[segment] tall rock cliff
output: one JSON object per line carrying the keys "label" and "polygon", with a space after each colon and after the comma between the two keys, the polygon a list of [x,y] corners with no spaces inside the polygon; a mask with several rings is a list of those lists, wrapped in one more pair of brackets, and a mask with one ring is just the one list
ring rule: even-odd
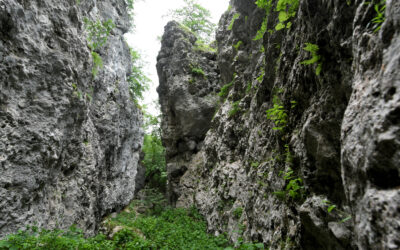
{"label": "tall rock cliff", "polygon": [[[375,6],[381,2],[329,0],[323,1],[306,0],[294,1],[281,11],[277,10],[277,1],[269,1],[273,6],[257,7],[253,0],[231,0],[229,9],[221,18],[216,36],[218,50],[219,86],[204,94],[203,100],[220,99],[217,114],[211,119],[198,122],[198,133],[190,136],[204,138],[201,149],[189,151],[178,150],[183,133],[175,129],[177,124],[184,126],[195,122],[189,115],[194,112],[165,112],[173,109],[170,103],[179,102],[182,96],[199,94],[190,92],[189,73],[173,70],[187,68],[193,62],[186,55],[194,53],[188,45],[184,54],[178,47],[185,42],[185,36],[176,36],[171,27],[178,29],[177,25],[168,24],[163,38],[158,67],[160,78],[160,101],[163,113],[164,143],[168,151],[174,151],[174,158],[185,158],[184,163],[167,158],[170,185],[174,183],[172,202],[179,206],[196,206],[207,219],[209,230],[217,234],[227,231],[233,241],[258,241],[273,249],[398,249],[400,245],[400,192],[398,188],[400,183],[399,163],[400,159],[399,108],[400,66],[400,1],[386,0],[385,20],[378,31],[371,20],[378,15]],[[200,98],[193,103],[185,103],[185,107],[202,104]],[[164,54],[176,59],[163,62]],[[214,70],[203,68],[205,75]],[[173,175],[174,169],[180,169],[179,175]],[[221,88],[219,97],[214,91]]]}
{"label": "tall rock cliff", "polygon": [[[127,80],[131,66],[130,51],[122,36],[129,30],[130,21],[125,0],[80,0],[52,0],[46,1],[0,0],[0,196],[0,236],[17,230],[28,223],[49,228],[58,227],[65,228],[75,224],[90,234],[96,231],[103,216],[128,204],[134,195],[136,174],[143,134],[141,127],[141,113],[131,100]],[[96,50],[104,64],[95,78],[92,74],[93,63],[87,39],[88,34],[84,24],[85,17],[93,22],[111,20],[115,24],[104,46]]]}
{"label": "tall rock cliff", "polygon": [[162,40],[162,48],[157,58],[157,69],[160,80],[160,84],[157,90],[159,94],[162,114],[162,137],[163,143],[166,147],[167,172],[169,177],[168,190],[169,201],[174,205],[178,197],[182,192],[179,183],[180,178],[188,168],[193,155],[201,149],[205,135],[210,127],[212,118],[216,110],[218,99],[216,94],[219,90],[219,82],[218,77],[219,73],[216,59],[216,55],[212,48],[205,49],[196,43],[196,36],[176,22],[170,22],[165,28],[165,33]]}

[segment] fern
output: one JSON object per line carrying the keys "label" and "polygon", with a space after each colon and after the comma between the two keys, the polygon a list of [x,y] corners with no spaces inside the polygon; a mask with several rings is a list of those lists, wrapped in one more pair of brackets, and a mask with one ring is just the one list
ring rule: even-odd
{"label": "fern", "polygon": [[286,126],[287,122],[287,118],[288,116],[285,109],[281,102],[281,101],[277,95],[275,95],[273,99],[273,108],[269,109],[266,111],[267,115],[267,119],[273,121],[275,125],[272,129],[282,131]]}
{"label": "fern", "polygon": [[309,43],[305,43],[306,46],[303,49],[306,51],[310,52],[312,57],[309,59],[300,62],[300,64],[305,65],[317,64],[316,70],[315,72],[317,76],[321,74],[320,73],[322,69],[322,59],[320,55],[318,54],[319,48],[319,46],[315,44]]}

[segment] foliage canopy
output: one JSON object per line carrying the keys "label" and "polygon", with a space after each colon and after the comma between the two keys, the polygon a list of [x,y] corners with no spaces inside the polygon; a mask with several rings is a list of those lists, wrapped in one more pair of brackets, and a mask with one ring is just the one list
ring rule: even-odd
{"label": "foliage canopy", "polygon": [[210,41],[213,33],[215,29],[216,25],[210,21],[211,15],[210,11],[205,8],[199,4],[198,4],[196,0],[184,0],[185,6],[179,9],[172,10],[168,15],[180,22],[182,24],[187,27],[193,32],[201,39],[206,41]]}

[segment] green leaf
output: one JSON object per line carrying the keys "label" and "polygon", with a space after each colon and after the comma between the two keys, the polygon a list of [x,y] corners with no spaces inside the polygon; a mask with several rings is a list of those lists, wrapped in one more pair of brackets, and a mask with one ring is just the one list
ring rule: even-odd
{"label": "green leaf", "polygon": [[335,210],[336,206],[337,205],[333,205],[329,206],[327,210],[329,214],[330,213],[331,213],[334,208]]}
{"label": "green leaf", "polygon": [[287,13],[283,11],[282,11],[278,13],[280,14],[279,15],[278,18],[281,23],[282,23],[289,19],[289,17]]}
{"label": "green leaf", "polygon": [[316,71],[317,72],[315,72],[317,76],[319,76],[321,72],[322,68],[322,63],[319,63],[317,66]]}
{"label": "green leaf", "polygon": [[280,30],[286,27],[285,26],[283,23],[279,23],[275,26],[275,30],[279,31]]}
{"label": "green leaf", "polygon": [[351,219],[353,217],[351,216],[347,216],[347,217],[341,220],[340,222],[342,223],[347,221]]}

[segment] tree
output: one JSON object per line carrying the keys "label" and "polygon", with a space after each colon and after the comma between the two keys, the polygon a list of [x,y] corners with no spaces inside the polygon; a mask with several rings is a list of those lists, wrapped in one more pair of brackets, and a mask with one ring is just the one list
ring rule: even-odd
{"label": "tree", "polygon": [[166,168],[165,153],[165,149],[162,144],[161,137],[161,132],[160,123],[161,115],[155,116],[150,114],[144,110],[144,128],[146,132],[144,139],[143,145],[142,149],[144,153],[144,158],[142,163],[145,167],[146,183],[147,187],[154,188],[158,188],[162,192],[166,192],[166,183],[167,179]]}
{"label": "tree", "polygon": [[129,75],[127,80],[128,80],[130,92],[132,98],[137,104],[139,98],[141,101],[143,98],[143,94],[149,87],[149,82],[151,81],[145,74],[143,68],[144,68],[144,64],[141,58],[141,56],[138,52],[131,48],[130,50],[131,56],[132,65],[131,74]]}
{"label": "tree", "polygon": [[211,16],[210,11],[203,7],[194,0],[184,0],[185,4],[184,8],[173,10],[168,14],[178,21],[183,25],[187,27],[193,32],[202,40],[206,41],[210,41],[216,26],[215,24],[210,21]]}

